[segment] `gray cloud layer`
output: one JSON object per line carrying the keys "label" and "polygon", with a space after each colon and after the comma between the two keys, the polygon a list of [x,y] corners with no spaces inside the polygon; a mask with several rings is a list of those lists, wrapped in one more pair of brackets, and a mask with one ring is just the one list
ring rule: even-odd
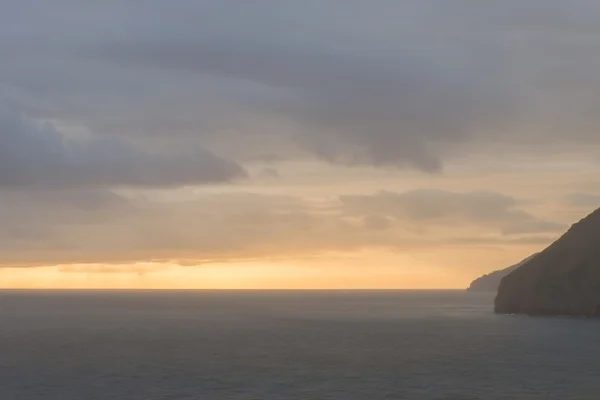
{"label": "gray cloud layer", "polygon": [[49,187],[66,186],[127,185],[167,186],[228,181],[245,175],[243,169],[234,163],[218,157],[205,150],[190,151],[185,153],[152,153],[137,148],[121,140],[109,137],[71,138],[59,132],[51,123],[39,124],[13,112],[0,110],[0,187],[5,186],[13,187],[44,186]]}
{"label": "gray cloud layer", "polygon": [[167,131],[188,136],[179,145],[195,140],[236,153],[258,150],[244,144],[268,137],[285,156],[293,146],[330,162],[384,166],[408,166],[428,171],[440,170],[445,159],[459,153],[462,146],[474,143],[514,143],[599,144],[596,133],[599,83],[596,72],[600,62],[599,5],[590,1],[444,1],[436,0],[353,2],[327,1],[179,1],[166,7],[161,1],[83,3],[61,0],[52,3],[34,0],[8,1],[0,23],[0,54],[5,61],[0,69],[8,99],[39,113],[78,121],[96,131],[117,134],[152,134],[155,141]]}
{"label": "gray cloud layer", "polygon": [[[241,178],[261,160],[257,176],[285,184],[285,176],[266,160],[317,159],[337,164],[439,171],[450,161],[465,155],[495,154],[508,147],[507,165],[512,163],[511,151],[546,158],[575,147],[577,158],[597,157],[600,98],[600,3],[590,0],[405,0],[344,1],[340,0],[211,0],[147,1],[3,0],[0,21],[0,241],[1,264],[27,265],[52,262],[113,262],[160,259],[195,260],[379,246],[397,247],[408,243],[498,241],[544,241],[564,227],[526,212],[519,200],[496,193],[428,190],[360,196],[342,196],[323,210],[308,200],[286,197],[226,195],[173,203],[115,195],[120,186],[174,187],[232,181]],[[590,204],[595,198],[571,197],[571,204]]]}

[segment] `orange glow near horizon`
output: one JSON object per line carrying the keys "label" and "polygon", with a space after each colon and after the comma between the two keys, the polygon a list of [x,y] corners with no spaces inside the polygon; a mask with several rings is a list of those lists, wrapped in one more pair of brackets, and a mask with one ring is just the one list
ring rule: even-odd
{"label": "orange glow near horizon", "polygon": [[[431,261],[387,252],[364,251],[353,255],[335,254],[320,258],[289,261],[275,260],[216,263],[199,266],[184,266],[164,264],[143,264],[110,266],[104,271],[102,266],[76,265],[28,268],[0,268],[0,288],[9,289],[458,289],[466,287],[479,273],[467,268],[436,267]],[[459,259],[456,263],[465,263]]]}

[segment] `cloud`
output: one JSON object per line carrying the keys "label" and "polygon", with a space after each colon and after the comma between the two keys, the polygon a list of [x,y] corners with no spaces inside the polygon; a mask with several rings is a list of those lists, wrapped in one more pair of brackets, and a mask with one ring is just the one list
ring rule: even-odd
{"label": "cloud", "polygon": [[22,266],[58,264],[161,262],[191,263],[200,264],[207,260],[223,260],[311,251],[333,244],[322,239],[339,231],[332,220],[318,218],[308,203],[294,197],[245,194],[219,195],[200,195],[188,200],[164,200],[152,192],[141,195],[126,195],[104,190],[90,190],[86,192],[79,189],[72,191],[60,191],[42,190],[35,193],[19,191],[0,191],[0,215],[4,218],[0,231],[0,264],[7,266]]}
{"label": "cloud", "polygon": [[416,57],[404,54],[408,49],[396,49],[398,55],[344,52],[340,49],[326,49],[318,45],[305,45],[283,35],[264,36],[257,41],[246,32],[228,32],[226,37],[218,35],[211,40],[200,39],[191,41],[182,38],[148,42],[135,40],[85,47],[80,51],[86,56],[107,59],[124,66],[152,66],[174,73],[195,73],[241,82],[246,81],[261,85],[266,89],[252,91],[247,98],[242,91],[234,100],[238,104],[262,115],[274,115],[285,120],[294,140],[305,149],[325,160],[347,164],[410,166],[433,171],[441,168],[436,142],[461,142],[482,130],[497,130],[516,115],[515,105],[504,90],[487,79],[471,59],[439,60],[434,57]]}
{"label": "cloud", "polygon": [[209,261],[229,261],[252,258],[273,257],[298,257],[332,251],[355,251],[367,248],[385,248],[397,251],[446,244],[508,244],[538,242],[558,233],[563,226],[539,219],[516,207],[519,202],[509,197],[492,193],[456,193],[431,190],[342,197],[338,199],[312,200],[291,196],[244,193],[220,194],[194,194],[187,198],[165,198],[155,191],[120,193],[103,189],[75,190],[37,190],[34,197],[31,192],[0,190],[0,217],[4,223],[0,227],[0,266],[28,266],[58,264],[72,264],[175,263],[183,265],[199,265]]}
{"label": "cloud", "polygon": [[[90,2],[27,0],[6,0],[0,18],[0,246],[1,265],[34,265],[52,263],[107,263],[174,260],[182,264],[279,254],[286,255],[376,247],[401,248],[442,244],[543,243],[564,227],[540,216],[518,198],[494,192],[468,191],[477,185],[496,190],[495,181],[481,182],[493,173],[505,182],[516,171],[527,181],[552,169],[573,173],[592,168],[586,160],[597,157],[600,137],[597,133],[600,85],[597,71],[600,64],[600,5],[590,1],[529,0],[523,1],[426,0],[351,2],[336,0],[177,1],[166,6],[163,0]],[[401,177],[409,188],[421,174],[396,173],[399,168],[438,173],[449,163],[447,183],[441,175],[427,182],[463,191],[419,190],[336,197],[343,191],[362,193]],[[246,176],[248,186],[220,187],[221,195],[203,193],[181,199],[177,187],[232,182]],[[477,182],[472,179],[491,156],[494,169]],[[307,197],[248,194],[248,190],[276,193],[295,192]],[[575,202],[591,204],[595,198],[578,198]],[[344,166],[367,166],[357,172]],[[170,190],[161,198],[159,189]]]}
{"label": "cloud", "polygon": [[0,109],[0,187],[35,187],[119,185],[167,186],[224,182],[244,176],[245,172],[240,166],[201,149],[178,153],[158,152],[148,152],[116,138],[91,136],[86,138],[70,137],[58,131],[52,123],[39,123],[15,112]]}
{"label": "cloud", "polygon": [[19,2],[11,0],[0,22],[0,53],[5,61],[0,68],[5,96],[32,112],[83,123],[95,132],[150,137],[154,144],[186,147],[192,141],[223,150],[224,155],[246,160],[267,152],[286,157],[302,154],[341,164],[415,168],[426,171],[440,171],[446,161],[469,151],[495,152],[499,144],[511,144],[527,153],[543,157],[543,144],[584,146],[580,151],[593,152],[599,143],[596,135],[599,81],[596,75],[600,32],[595,22],[600,16],[600,9],[594,2],[530,1],[477,2],[428,0],[392,2],[386,0],[342,5],[338,0],[300,2],[263,0],[246,3],[239,1],[180,1],[166,9],[161,1],[131,2],[105,2],[93,5],[61,0],[50,5],[38,0]]}
{"label": "cloud", "polygon": [[572,193],[564,196],[564,201],[565,205],[578,208],[583,208],[590,209],[595,207],[596,208],[600,206],[600,195],[587,193]]}
{"label": "cloud", "polygon": [[259,173],[257,174],[259,178],[266,179],[275,180],[279,178],[280,178],[280,176],[279,172],[276,168],[272,167],[266,167],[262,169],[261,169]]}
{"label": "cloud", "polygon": [[519,208],[519,203],[515,198],[494,192],[453,192],[436,189],[420,189],[402,193],[388,192],[383,192],[373,195],[360,195],[342,196],[341,200],[347,213],[361,214],[371,218],[378,216],[382,218],[393,218],[402,222],[408,222],[424,229],[430,229],[439,226],[449,227],[458,230],[465,225],[480,229],[491,228],[505,235],[560,232],[565,226],[551,222],[542,220]]}

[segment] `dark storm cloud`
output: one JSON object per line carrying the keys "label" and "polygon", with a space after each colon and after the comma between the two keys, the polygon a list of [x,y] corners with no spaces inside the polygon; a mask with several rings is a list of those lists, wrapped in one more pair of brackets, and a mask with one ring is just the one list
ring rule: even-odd
{"label": "dark storm cloud", "polygon": [[497,142],[520,144],[551,140],[559,144],[599,143],[596,133],[599,83],[596,72],[600,64],[599,5],[590,1],[442,1],[438,0],[353,2],[329,1],[180,1],[168,4],[154,0],[142,2],[111,1],[93,4],[61,0],[54,2],[31,1],[9,1],[1,19],[0,53],[6,61],[0,68],[5,87],[13,93],[11,100],[43,113],[70,119],[111,134],[150,134],[163,138],[166,132],[185,134],[185,141],[200,141],[251,157],[266,152],[246,144],[269,137],[269,152],[286,155],[294,145],[329,162],[383,166],[407,166],[429,171],[438,171],[446,158],[460,153],[461,146],[476,143],[489,152]]}
{"label": "dark storm cloud", "polygon": [[53,124],[35,122],[15,112],[0,109],[0,187],[57,186],[134,185],[157,186],[169,186],[189,184],[222,182],[243,176],[245,171],[239,166],[202,149],[183,153],[152,153],[137,148],[121,140],[109,137],[73,138],[59,132]]}

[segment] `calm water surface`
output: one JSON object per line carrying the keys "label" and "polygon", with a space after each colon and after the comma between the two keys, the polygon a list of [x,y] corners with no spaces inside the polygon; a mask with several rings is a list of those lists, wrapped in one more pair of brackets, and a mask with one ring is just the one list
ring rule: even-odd
{"label": "calm water surface", "polygon": [[420,399],[461,400],[484,399],[522,399],[598,400],[600,396],[600,321],[591,319],[497,316],[492,313],[492,296],[459,292],[136,292],[0,292],[0,400],[121,400],[196,399],[235,400]]}

